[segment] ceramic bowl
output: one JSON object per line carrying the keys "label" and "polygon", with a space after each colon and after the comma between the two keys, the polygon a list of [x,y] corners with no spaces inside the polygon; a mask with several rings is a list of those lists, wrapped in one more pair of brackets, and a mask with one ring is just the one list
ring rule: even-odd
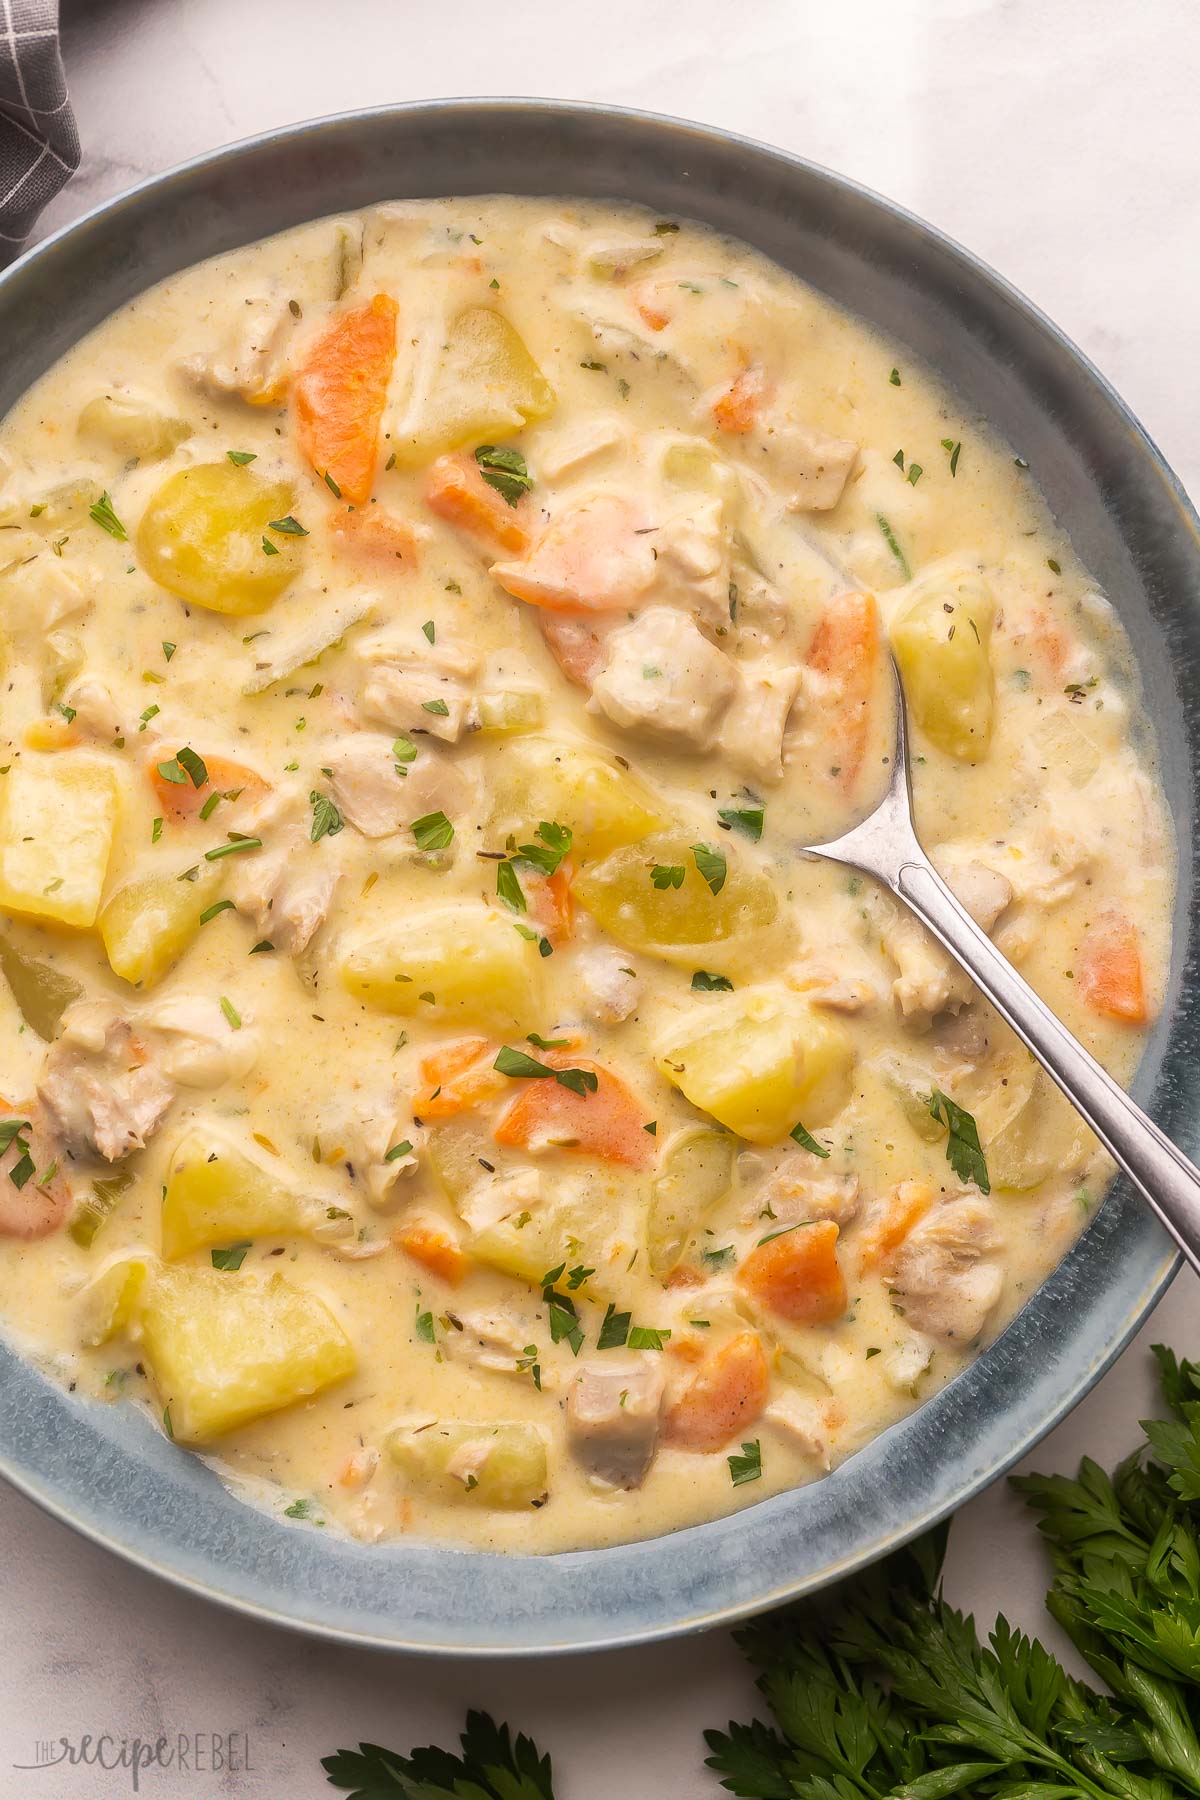
{"label": "ceramic bowl", "polygon": [[[0,277],[0,413],[85,333],[150,284],[211,255],[327,214],[397,198],[497,192],[630,199],[737,234],[932,365],[1021,451],[1085,562],[1117,606],[1136,653],[1180,845],[1174,955],[1166,1003],[1135,1084],[1140,1099],[1193,1157],[1200,1114],[1200,996],[1193,953],[1194,815],[1200,747],[1200,555],[1196,518],[1171,471],[1110,386],[1048,320],[992,271],[917,218],[826,170],[758,143],[677,121],[607,108],[519,100],[426,103],[331,118],[271,133],[178,168],[99,208],[25,256]],[[176,1449],[134,1409],[71,1396],[0,1347],[0,1471],[22,1491],[96,1541],[187,1588],[261,1617],[324,1636],[423,1652],[519,1655],[638,1643],[735,1619],[838,1579],[953,1510],[1029,1450],[1095,1382],[1161,1295],[1177,1264],[1166,1238],[1131,1194],[1118,1184],[1081,1240],[1003,1334],[959,1379],[823,1480],[708,1524],[642,1543],[534,1559],[404,1541],[370,1547],[270,1518],[233,1499],[202,1461]]]}

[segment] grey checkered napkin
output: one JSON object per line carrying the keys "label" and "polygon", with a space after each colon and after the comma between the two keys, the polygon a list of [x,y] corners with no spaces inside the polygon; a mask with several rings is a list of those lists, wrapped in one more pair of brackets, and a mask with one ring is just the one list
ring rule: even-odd
{"label": "grey checkered napkin", "polygon": [[42,209],[78,168],[80,148],[60,53],[57,0],[0,0],[0,264],[17,255]]}

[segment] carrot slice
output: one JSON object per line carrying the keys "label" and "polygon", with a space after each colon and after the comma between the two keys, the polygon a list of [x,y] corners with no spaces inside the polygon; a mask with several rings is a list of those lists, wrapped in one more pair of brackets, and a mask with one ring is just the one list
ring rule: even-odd
{"label": "carrot slice", "polygon": [[469,1266],[469,1260],[456,1241],[445,1231],[433,1224],[414,1222],[394,1233],[393,1242],[410,1257],[429,1271],[452,1285],[459,1285]]}
{"label": "carrot slice", "polygon": [[836,715],[838,769],[843,787],[849,788],[857,776],[866,749],[871,721],[871,705],[879,660],[880,631],[878,607],[872,594],[850,591],[834,599],[827,607],[809,647],[808,664],[830,680],[832,707]]}
{"label": "carrot slice", "polygon": [[754,365],[742,370],[730,385],[713,403],[712,410],[715,421],[722,430],[733,435],[747,435],[758,425],[759,406],[766,393],[766,383],[762,370]]}
{"label": "carrot slice", "polygon": [[1093,1010],[1107,1017],[1137,1025],[1145,1024],[1149,1017],[1140,935],[1135,925],[1122,913],[1114,909],[1101,916],[1085,940],[1076,959],[1076,977],[1079,990]]}
{"label": "carrot slice", "polygon": [[877,1267],[888,1260],[931,1206],[934,1197],[932,1188],[924,1182],[909,1180],[898,1184],[878,1219],[860,1240],[861,1266],[865,1269]]}
{"label": "carrot slice", "polygon": [[541,1053],[548,1066],[579,1068],[597,1075],[597,1090],[581,1095],[548,1078],[526,1080],[521,1091],[493,1131],[497,1144],[527,1148],[548,1144],[637,1168],[648,1167],[655,1157],[654,1140],[645,1132],[646,1110],[623,1081],[610,1072],[588,1061]]}
{"label": "carrot slice", "polygon": [[652,539],[644,529],[645,515],[636,503],[621,494],[604,491],[563,509],[544,529],[521,562],[498,563],[490,572],[505,590],[517,598],[553,612],[579,613],[628,611],[653,580],[655,559]]}
{"label": "carrot slice", "polygon": [[377,507],[338,514],[331,524],[331,536],[335,551],[344,552],[358,561],[386,564],[398,563],[406,568],[414,568],[418,560],[418,539],[410,526],[396,515]]}
{"label": "carrot slice", "polygon": [[526,507],[522,500],[515,509],[483,478],[473,457],[464,452],[439,457],[430,468],[425,485],[425,499],[431,510],[452,525],[479,540],[490,549],[522,553],[528,548],[529,535],[523,522]]}
{"label": "carrot slice", "polygon": [[397,305],[392,297],[379,293],[367,304],[336,314],[314,343],[293,377],[291,388],[299,447],[315,471],[335,483],[343,498],[357,506],[369,499],[377,458],[379,432],[395,354]]}
{"label": "carrot slice", "polygon": [[796,1226],[759,1245],[740,1265],[736,1283],[778,1317],[802,1324],[826,1324],[842,1316],[847,1308],[847,1289],[836,1252],[839,1230],[835,1222],[828,1220]]}
{"label": "carrot slice", "polygon": [[564,861],[552,876],[527,875],[524,884],[530,916],[535,920],[551,943],[556,946],[570,938],[573,929],[574,909],[571,885],[575,871],[569,861]]}
{"label": "carrot slice", "polygon": [[577,686],[588,688],[606,659],[605,637],[597,625],[584,618],[543,612],[538,619],[547,646],[563,674]]}
{"label": "carrot slice", "polygon": [[768,1364],[759,1339],[753,1331],[739,1334],[707,1357],[687,1389],[666,1414],[663,1431],[667,1440],[689,1450],[717,1451],[758,1420],[766,1403],[769,1384]]}
{"label": "carrot slice", "polygon": [[476,1037],[460,1040],[425,1058],[419,1067],[428,1085],[414,1097],[413,1109],[416,1116],[423,1119],[449,1117],[478,1105],[502,1089],[506,1081],[489,1064],[478,1066],[491,1048],[488,1039]]}
{"label": "carrot slice", "polygon": [[[253,769],[223,757],[205,755],[201,757],[208,776],[199,787],[194,786],[189,774],[183,783],[170,781],[161,774],[161,761],[147,764],[147,774],[164,817],[179,823],[194,818],[214,792],[225,794],[233,791],[252,801],[265,795],[269,790],[269,783]],[[174,761],[167,755],[162,761],[169,765]]]}

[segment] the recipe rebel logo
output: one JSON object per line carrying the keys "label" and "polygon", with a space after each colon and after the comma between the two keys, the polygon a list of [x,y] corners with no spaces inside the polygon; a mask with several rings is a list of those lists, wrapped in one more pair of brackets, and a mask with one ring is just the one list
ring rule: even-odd
{"label": "the recipe rebel logo", "polygon": [[[54,1769],[96,1769],[127,1774],[132,1793],[142,1792],[142,1776],[151,1771],[172,1770],[183,1774],[228,1776],[255,1771],[247,1733],[184,1732],[147,1739],[137,1736],[120,1736],[110,1733],[86,1733],[74,1738],[63,1736],[36,1741],[32,1760],[14,1761],[11,1768],[33,1774]],[[55,1800],[69,1792],[60,1787],[54,1790]],[[30,1796],[42,1791],[30,1784]]]}

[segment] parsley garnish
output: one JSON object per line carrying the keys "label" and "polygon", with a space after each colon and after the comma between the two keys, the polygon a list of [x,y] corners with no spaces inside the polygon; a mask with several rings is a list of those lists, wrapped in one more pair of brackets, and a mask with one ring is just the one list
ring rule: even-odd
{"label": "parsley garnish", "polygon": [[421,628],[423,633],[431,645],[434,644],[436,636],[436,629],[435,622],[431,619],[424,622]]}
{"label": "parsley garnish", "polygon": [[433,715],[440,716],[448,716],[449,710],[447,702],[441,698],[435,698],[421,703],[422,709]]}
{"label": "parsley garnish", "polygon": [[89,507],[89,518],[117,541],[128,541],[127,531],[115,512],[110,495],[106,489],[97,501]]}
{"label": "parsley garnish", "polygon": [[177,647],[175,643],[163,640],[161,646],[164,654],[165,660],[169,663],[173,656]]}
{"label": "parsley garnish", "polygon": [[475,460],[483,479],[499,493],[511,507],[515,507],[525,493],[531,489],[533,481],[522,453],[517,450],[487,445],[475,449]]}
{"label": "parsley garnish", "polygon": [[422,1312],[418,1306],[415,1311],[415,1326],[416,1334],[419,1340],[432,1344],[436,1342],[433,1316],[431,1311]]}
{"label": "parsley garnish", "polygon": [[724,852],[718,849],[714,849],[704,844],[696,844],[691,847],[697,870],[710,888],[711,893],[715,896],[719,894],[725,883],[727,875],[727,862]]}
{"label": "parsley garnish", "polygon": [[911,568],[888,519],[881,513],[876,513],[876,522],[886,543],[894,558],[906,582],[912,579]]}
{"label": "parsley garnish", "polygon": [[398,765],[410,763],[415,760],[419,751],[412,739],[405,735],[401,735],[393,742],[392,753],[397,765],[397,773],[406,775],[406,771]]}
{"label": "parsley garnish", "polygon": [[310,792],[310,803],[313,809],[313,816],[310,831],[310,841],[315,844],[327,835],[331,836],[340,833],[344,827],[344,821],[339,810],[330,797],[314,790]]}
{"label": "parsley garnish", "polygon": [[565,1047],[569,1041],[567,1038],[555,1039],[547,1039],[535,1032],[528,1035],[526,1041],[543,1050]]}
{"label": "parsley garnish", "polygon": [[221,996],[219,1002],[223,1014],[233,1030],[239,1030],[242,1026],[242,1021],[240,1016],[230,1000],[226,996]]}
{"label": "parsley garnish", "polygon": [[526,899],[520,883],[514,863],[507,860],[497,865],[497,875],[496,892],[501,901],[516,911],[525,912],[527,908]]}
{"label": "parsley garnish", "polygon": [[228,898],[224,898],[215,902],[201,912],[199,921],[202,926],[226,910],[234,910],[234,902]]}
{"label": "parsley garnish", "polygon": [[202,758],[187,745],[178,750],[174,758],[156,765],[158,772],[166,782],[178,785],[186,785],[189,780],[195,789],[202,787],[209,780],[207,768]]}
{"label": "parsley garnish", "polygon": [[802,1148],[821,1158],[828,1158],[831,1152],[819,1143],[807,1130],[801,1122],[797,1122],[788,1135]]}
{"label": "parsley garnish", "polygon": [[323,472],[323,480],[335,497],[340,498],[342,491],[338,483],[328,470]]}
{"label": "parsley garnish", "polygon": [[525,1052],[502,1045],[492,1065],[497,1071],[507,1076],[522,1079],[552,1079],[581,1097],[598,1090],[598,1077],[593,1071],[576,1068],[555,1069],[538,1061]]}
{"label": "parsley garnish", "polygon": [[731,1481],[734,1487],[746,1484],[762,1477],[762,1467],[760,1440],[742,1443],[741,1455],[732,1454],[727,1457]]}
{"label": "parsley garnish", "polygon": [[210,1253],[213,1268],[229,1272],[239,1271],[251,1244],[249,1239],[224,1248],[213,1248]]}
{"label": "parsley garnish", "polygon": [[889,381],[891,385],[898,387],[902,385],[901,378],[898,369],[894,367],[890,371]]}
{"label": "parsley garnish", "polygon": [[234,835],[225,843],[203,853],[206,861],[220,860],[232,855],[256,851],[262,847],[262,840],[256,837]]}
{"label": "parsley garnish", "polygon": [[597,1339],[597,1350],[625,1347],[629,1333],[632,1316],[630,1312],[617,1312],[614,1305],[609,1303]]}
{"label": "parsley garnish", "polygon": [[419,849],[423,851],[436,851],[448,847],[454,839],[454,827],[442,810],[438,810],[413,821],[410,828]]}
{"label": "parsley garnish", "polygon": [[951,1167],[961,1180],[974,1183],[984,1195],[990,1193],[990,1180],[974,1117],[935,1086],[928,1101],[929,1110],[934,1119],[946,1126],[948,1133],[946,1152]]}
{"label": "parsley garnish", "polygon": [[666,1341],[672,1336],[671,1329],[631,1326],[628,1335],[628,1348],[635,1349],[661,1351]]}
{"label": "parsley garnish", "polygon": [[679,865],[653,865],[650,872],[652,884],[658,890],[681,887],[685,876],[685,869]]}
{"label": "parsley garnish", "polygon": [[702,1250],[701,1255],[701,1261],[708,1268],[714,1271],[727,1267],[733,1260],[735,1255],[734,1246],[730,1245],[710,1250]]}
{"label": "parsley garnish", "polygon": [[282,519],[268,522],[268,529],[282,535],[293,536],[299,536],[308,535],[307,529],[300,524],[290,513]]}
{"label": "parsley garnish", "polygon": [[764,811],[761,807],[751,809],[718,809],[718,818],[731,829],[738,829],[755,842],[761,839],[764,823]]}
{"label": "parsley garnish", "polygon": [[231,450],[226,453],[229,461],[236,466],[243,466],[257,459],[257,453]]}
{"label": "parsley garnish", "polygon": [[411,1140],[405,1139],[388,1150],[383,1159],[385,1163],[390,1163],[401,1158],[412,1154],[413,1146]]}
{"label": "parsley garnish", "polygon": [[702,970],[698,970],[693,973],[691,980],[691,989],[699,991],[733,991],[733,983],[727,977]]}

